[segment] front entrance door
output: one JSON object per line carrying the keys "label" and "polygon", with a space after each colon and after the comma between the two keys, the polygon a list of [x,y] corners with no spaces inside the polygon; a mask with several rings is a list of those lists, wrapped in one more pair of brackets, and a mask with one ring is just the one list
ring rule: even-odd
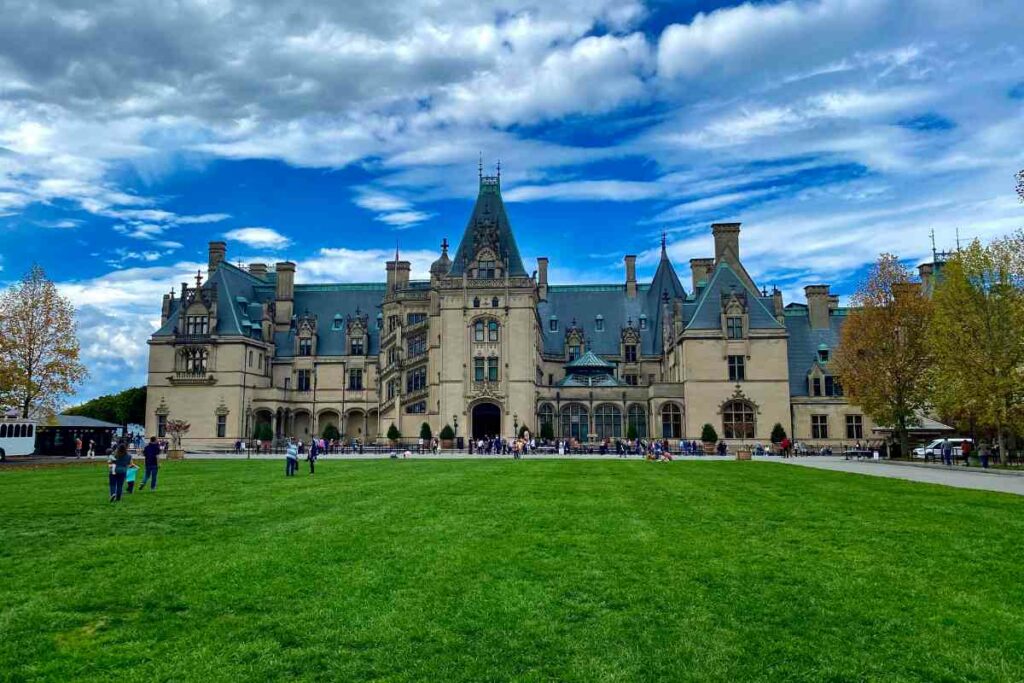
{"label": "front entrance door", "polygon": [[501,427],[501,416],[500,409],[497,405],[490,403],[481,403],[474,407],[472,413],[472,435],[474,439],[478,439],[499,436]]}

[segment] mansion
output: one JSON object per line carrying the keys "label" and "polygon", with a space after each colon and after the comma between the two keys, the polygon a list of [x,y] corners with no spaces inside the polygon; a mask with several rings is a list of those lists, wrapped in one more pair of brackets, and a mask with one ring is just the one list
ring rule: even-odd
{"label": "mansion", "polygon": [[525,426],[534,434],[590,441],[622,437],[699,439],[705,422],[729,443],[767,442],[776,422],[795,440],[818,446],[873,438],[871,423],[858,407],[847,403],[829,368],[846,312],[824,284],[806,286],[806,303],[784,304],[781,291],[760,289],[741,263],[739,223],[713,224],[714,256],[690,259],[690,279],[684,286],[662,243],[660,262],[650,283],[637,281],[635,255],[624,256],[624,277],[620,284],[562,285],[548,283],[548,258],[539,258],[532,273],[523,264],[501,195],[500,176],[480,176],[478,196],[458,248],[451,256],[445,240],[427,281],[410,279],[411,264],[398,256],[387,262],[385,282],[361,284],[295,284],[296,263],[233,265],[227,262],[225,242],[210,242],[207,274],[163,297],[160,328],[150,338],[146,433],[163,436],[168,419],[182,419],[192,426],[183,440],[185,448],[225,448],[260,431],[307,440],[332,425],[349,439],[381,443],[392,424],[407,438],[417,438],[425,421],[436,435],[447,424],[460,436],[512,435]]}

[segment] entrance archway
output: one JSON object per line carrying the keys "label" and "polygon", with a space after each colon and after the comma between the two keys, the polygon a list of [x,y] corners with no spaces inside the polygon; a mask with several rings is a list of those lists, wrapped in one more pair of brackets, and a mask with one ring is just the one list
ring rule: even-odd
{"label": "entrance archway", "polygon": [[499,436],[501,429],[501,412],[499,407],[492,403],[480,403],[473,408],[472,413],[472,435],[474,439]]}

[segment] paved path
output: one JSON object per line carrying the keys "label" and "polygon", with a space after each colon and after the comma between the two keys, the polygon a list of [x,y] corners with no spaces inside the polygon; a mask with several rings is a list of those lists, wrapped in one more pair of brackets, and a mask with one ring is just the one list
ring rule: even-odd
{"label": "paved path", "polygon": [[1014,472],[984,471],[979,469],[947,468],[941,465],[933,465],[897,464],[884,462],[847,460],[841,457],[822,457],[797,458],[782,460],[773,457],[770,461],[791,465],[891,478],[956,487],[1024,495],[1024,476]]}

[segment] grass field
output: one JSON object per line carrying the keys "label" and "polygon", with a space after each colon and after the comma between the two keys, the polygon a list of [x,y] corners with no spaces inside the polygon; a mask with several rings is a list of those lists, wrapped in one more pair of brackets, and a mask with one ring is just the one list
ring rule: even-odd
{"label": "grass field", "polygon": [[160,491],[137,493],[116,506],[107,503],[101,465],[0,471],[0,680],[247,680],[804,680],[1024,680],[1024,498],[762,463],[709,462],[433,461],[322,461],[317,476],[286,479],[278,462],[174,462],[162,467]]}

